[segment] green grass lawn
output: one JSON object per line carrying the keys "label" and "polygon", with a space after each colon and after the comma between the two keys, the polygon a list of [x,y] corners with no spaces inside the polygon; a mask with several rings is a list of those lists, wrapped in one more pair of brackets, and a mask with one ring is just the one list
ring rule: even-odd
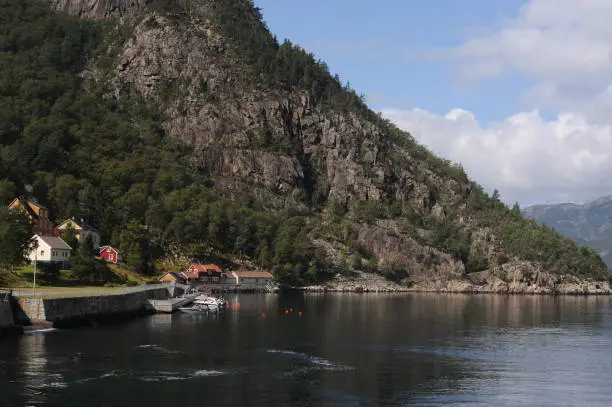
{"label": "green grass lawn", "polygon": [[[84,287],[99,288],[114,288],[112,287],[103,287],[82,282],[72,274],[71,270],[67,269],[63,269],[56,273],[50,274],[43,272],[42,268],[37,268],[36,273],[36,286],[42,290],[48,288],[53,289],[57,289],[61,288],[63,291],[73,289],[83,289]],[[4,272],[0,273],[0,286],[15,288],[32,288],[34,281],[34,266],[27,265],[16,269],[12,272]],[[114,287],[121,287],[145,284],[149,282],[142,276],[132,270],[113,265],[109,265],[109,269],[120,278],[119,280],[127,281],[127,284],[113,284]]]}
{"label": "green grass lawn", "polygon": [[34,282],[34,266],[28,265],[15,270],[13,273],[4,273],[4,277],[8,276],[8,281],[0,285],[11,288],[16,296],[32,296],[48,298],[56,298],[123,294],[129,286],[147,284],[146,280],[131,270],[109,264],[109,269],[121,277],[134,282],[130,284],[117,284],[112,286],[92,285],[80,282],[73,276],[70,270],[60,270],[58,274],[54,276],[47,275],[38,269],[36,275],[36,287],[34,292],[33,280]]}
{"label": "green grass lawn", "polygon": [[[46,286],[65,287],[70,287],[83,286],[83,284],[79,284],[78,280],[73,276],[70,270],[65,269],[59,270],[58,274],[46,274],[41,268],[37,268],[36,273],[36,285],[42,287]],[[27,265],[17,269],[12,273],[8,273],[10,287],[31,287],[34,281],[34,266],[31,265]]]}
{"label": "green grass lawn", "polygon": [[140,274],[131,269],[123,267],[118,265],[112,264],[108,264],[108,267],[113,273],[121,278],[133,283],[140,284],[146,284],[150,282],[150,281]]}

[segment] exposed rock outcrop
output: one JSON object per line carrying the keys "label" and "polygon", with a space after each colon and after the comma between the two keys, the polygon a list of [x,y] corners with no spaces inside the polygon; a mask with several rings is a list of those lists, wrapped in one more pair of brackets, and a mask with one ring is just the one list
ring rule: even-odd
{"label": "exposed rock outcrop", "polygon": [[124,17],[133,14],[142,9],[142,7],[152,2],[152,0],[49,0],[53,8],[59,11],[82,17],[96,19],[102,19],[112,17]]}
{"label": "exposed rock outcrop", "polygon": [[410,285],[395,283],[385,279],[377,274],[357,272],[350,276],[339,276],[327,285],[308,286],[303,289],[307,292],[331,292],[376,293],[421,292],[455,293],[476,294],[521,294],[544,295],[612,295],[612,289],[608,282],[588,280],[572,279],[565,281],[560,281],[555,276],[547,275],[539,281],[505,281],[493,276],[477,284],[469,280],[461,279],[436,279],[426,280]]}

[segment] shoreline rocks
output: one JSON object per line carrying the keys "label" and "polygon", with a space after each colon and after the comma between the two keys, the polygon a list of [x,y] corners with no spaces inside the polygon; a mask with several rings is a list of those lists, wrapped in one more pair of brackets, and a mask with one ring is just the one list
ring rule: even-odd
{"label": "shoreline rocks", "polygon": [[361,273],[354,277],[340,277],[326,285],[303,286],[299,290],[310,293],[319,293],[323,292],[336,293],[342,292],[349,293],[446,293],[524,295],[612,295],[612,289],[608,281],[581,280],[575,277],[569,277],[563,280],[551,281],[548,286],[526,281],[513,281],[507,282],[497,278],[476,284],[468,280],[438,280],[414,282],[409,285],[403,285],[390,281],[379,275],[367,273]]}

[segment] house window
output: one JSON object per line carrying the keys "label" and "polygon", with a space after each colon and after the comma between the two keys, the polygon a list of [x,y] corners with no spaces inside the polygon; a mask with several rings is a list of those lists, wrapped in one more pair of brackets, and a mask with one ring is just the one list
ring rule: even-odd
{"label": "house window", "polygon": [[44,250],[40,250],[42,251],[40,253],[42,257],[44,254]]}
{"label": "house window", "polygon": [[113,261],[114,257],[114,256],[112,253],[108,255],[108,257],[109,261]]}

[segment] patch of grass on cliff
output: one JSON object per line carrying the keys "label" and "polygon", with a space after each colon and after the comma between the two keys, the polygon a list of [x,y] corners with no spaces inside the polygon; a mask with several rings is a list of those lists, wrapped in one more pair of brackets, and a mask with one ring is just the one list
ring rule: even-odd
{"label": "patch of grass on cliff", "polygon": [[143,284],[147,284],[150,279],[148,279],[141,274],[132,269],[118,265],[112,264],[108,264],[107,266],[112,273],[116,275],[119,281],[125,281],[126,284],[131,285],[135,284],[138,285]]}

